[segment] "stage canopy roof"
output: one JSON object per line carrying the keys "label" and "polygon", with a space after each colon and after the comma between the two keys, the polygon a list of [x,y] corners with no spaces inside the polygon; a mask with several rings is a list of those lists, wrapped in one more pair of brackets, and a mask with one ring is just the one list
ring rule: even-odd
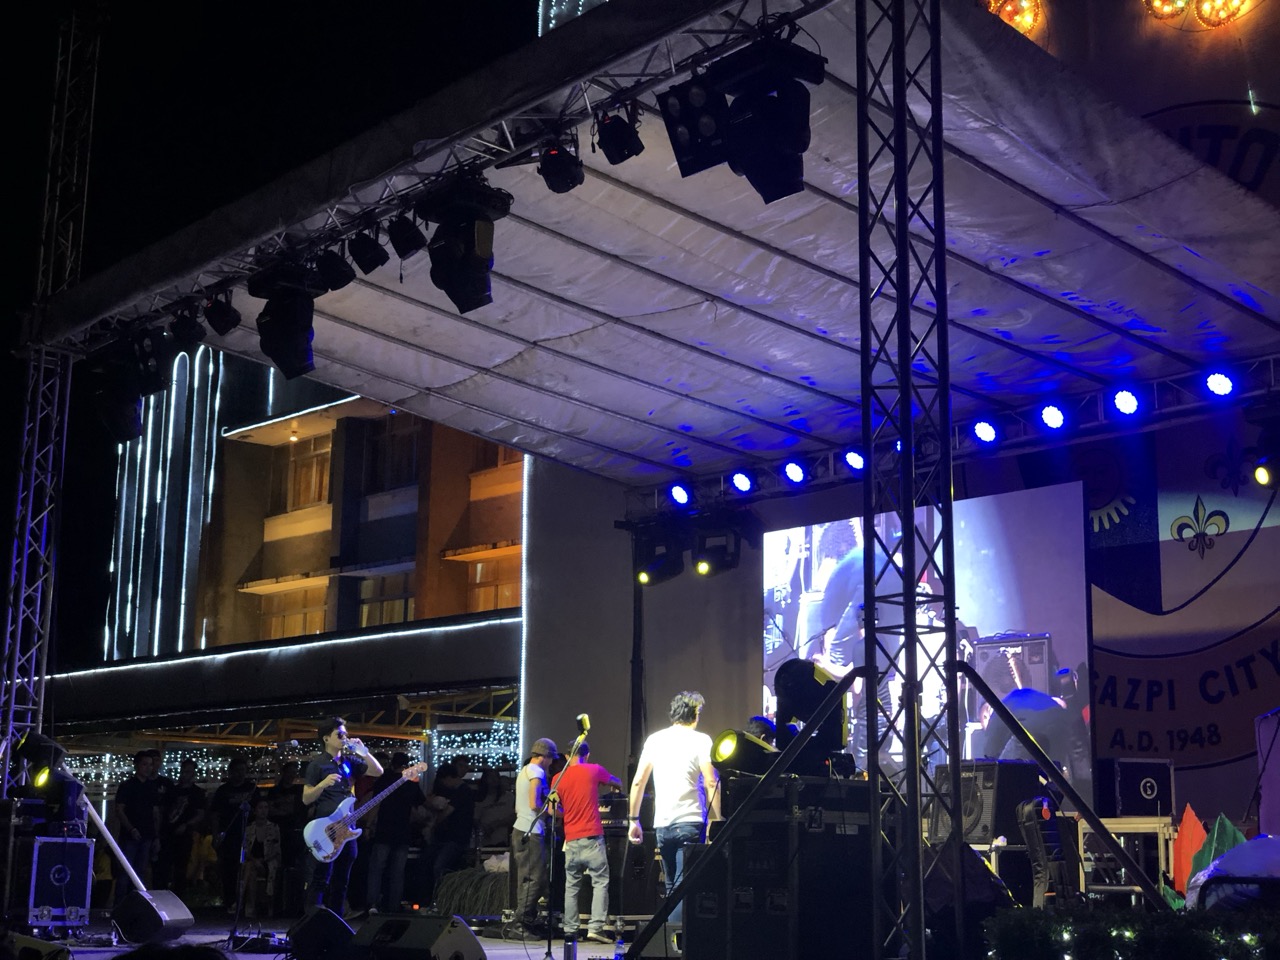
{"label": "stage canopy roof", "polygon": [[[682,180],[654,96],[688,75],[690,64],[745,45],[760,2],[613,0],[259,191],[54,298],[32,339],[90,345],[137,324],[161,320],[175,303],[230,286],[245,323],[211,344],[262,360],[253,320],[261,309],[241,281],[288,250],[310,251],[402,209],[430,179],[462,163],[482,165],[490,183],[515,196],[511,214],[496,224],[493,303],[461,315],[431,281],[427,253],[390,263],[315,301],[315,378],[472,433],[640,488],[683,475],[710,476],[736,465],[773,465],[786,454],[834,449],[858,437],[860,404],[854,2],[770,2],[768,13],[795,12],[803,31],[796,41],[828,58],[826,82],[814,87],[804,192],[768,205],[724,165]],[[947,263],[954,415],[959,423],[991,410],[1019,415],[1050,396],[1084,410],[1112,384],[1164,382],[1166,405],[1211,362],[1235,361],[1245,377],[1272,377],[1280,345],[1280,213],[1107,100],[1037,46],[969,0],[942,3]],[[614,167],[588,147],[589,120],[580,127],[586,182],[565,195],[551,193],[532,163],[518,163],[558,120],[590,117],[590,107],[637,96],[644,105],[642,154]],[[934,304],[917,302],[916,316],[927,321]]]}

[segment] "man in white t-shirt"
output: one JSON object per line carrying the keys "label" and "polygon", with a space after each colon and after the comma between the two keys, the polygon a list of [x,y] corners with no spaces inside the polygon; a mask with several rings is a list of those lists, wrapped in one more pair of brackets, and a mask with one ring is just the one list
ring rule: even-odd
{"label": "man in white t-shirt", "polygon": [[[683,845],[705,842],[707,816],[710,809],[712,819],[720,819],[719,781],[711,760],[712,738],[696,730],[704,699],[700,693],[685,691],[674,696],[670,708],[671,726],[650,735],[645,741],[630,792],[630,842],[640,844],[643,838],[639,815],[644,793],[651,775],[654,781],[654,824],[657,847],[663,863],[667,895],[681,878],[683,869]],[[669,919],[680,923],[683,904],[677,904]]]}
{"label": "man in white t-shirt", "polygon": [[548,771],[559,754],[555,742],[543,737],[533,744],[529,761],[522,768],[516,780],[515,793],[515,807],[516,817],[512,832],[511,849],[517,876],[517,918],[521,928],[515,934],[535,939],[541,934],[535,929],[539,900],[548,888],[547,863],[547,845],[542,814],[548,791]]}

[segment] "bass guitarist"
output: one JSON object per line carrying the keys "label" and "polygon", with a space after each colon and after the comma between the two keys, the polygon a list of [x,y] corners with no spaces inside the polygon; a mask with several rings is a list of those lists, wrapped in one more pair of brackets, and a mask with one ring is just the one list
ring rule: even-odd
{"label": "bass guitarist", "polygon": [[[303,804],[314,805],[313,817],[327,817],[334,813],[342,801],[354,795],[354,783],[362,775],[381,776],[383,767],[359,739],[349,739],[343,717],[329,717],[318,725],[317,734],[322,746],[322,754],[308,764],[302,796]],[[354,839],[345,844],[340,854],[328,863],[309,858],[312,870],[304,901],[308,905],[326,906],[339,916],[343,916],[344,900],[351,870],[357,855],[357,844]]]}

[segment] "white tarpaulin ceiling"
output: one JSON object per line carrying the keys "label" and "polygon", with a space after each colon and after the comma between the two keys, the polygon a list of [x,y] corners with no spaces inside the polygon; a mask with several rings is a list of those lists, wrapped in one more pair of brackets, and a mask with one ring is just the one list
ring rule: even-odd
{"label": "white tarpaulin ceiling", "polygon": [[[828,57],[828,81],[812,89],[812,144],[805,155],[805,192],[765,206],[750,185],[723,165],[681,180],[660,117],[645,113],[643,154],[615,167],[583,143],[587,182],[566,195],[552,194],[531,164],[487,170],[489,182],[514,194],[512,214],[496,224],[493,303],[461,316],[430,280],[427,254],[392,262],[315,302],[315,378],[508,445],[634,485],[847,444],[858,434],[859,357],[854,3],[844,0],[806,15],[800,41]],[[946,233],[954,415],[959,420],[993,408],[1022,409],[1047,396],[1082,396],[1108,384],[1178,377],[1214,361],[1255,359],[1280,353],[1280,213],[1090,90],[1087,83],[969,0],[945,0],[943,25]],[[329,216],[410,186],[439,165],[442,149],[526,104],[563,102],[573,82],[605,67],[626,73],[614,54],[632,33],[637,72],[655,40],[680,26],[690,4],[614,0],[485,71],[273,186],[55,300],[43,336],[53,340],[101,319],[141,317],[226,276],[269,238],[314,232]],[[234,300],[247,322],[216,343],[236,353],[261,359],[252,319],[262,307],[240,287]],[[678,60],[695,49],[687,35],[675,34],[667,51]],[[935,305],[918,302],[922,323]],[[769,3],[771,14],[797,4]]]}

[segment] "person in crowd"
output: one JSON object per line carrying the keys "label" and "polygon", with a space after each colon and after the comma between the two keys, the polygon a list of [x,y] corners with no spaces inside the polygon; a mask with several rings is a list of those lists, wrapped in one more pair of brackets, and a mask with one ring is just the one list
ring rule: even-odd
{"label": "person in crowd", "polygon": [[[644,839],[639,817],[644,794],[651,776],[654,782],[654,824],[657,846],[663,865],[667,896],[683,876],[683,847],[688,844],[705,842],[707,818],[720,819],[719,780],[711,761],[711,737],[696,730],[705,700],[700,693],[685,691],[674,696],[669,711],[671,726],[650,735],[645,741],[630,790],[630,842],[639,845]],[[672,922],[681,922],[683,904],[677,904],[670,917]]]}
{"label": "person in crowd", "polygon": [[[434,795],[444,802],[433,831],[432,877],[434,898],[444,875],[464,865],[467,852],[473,845],[475,795],[469,783],[464,780],[459,768],[451,761],[441,766],[435,780]],[[462,757],[464,763],[462,769],[466,769],[466,758]]]}
{"label": "person in crowd", "polygon": [[564,930],[567,937],[575,935],[579,926],[578,894],[584,877],[590,878],[592,886],[592,904],[586,940],[608,944],[613,940],[604,933],[607,916],[610,872],[599,805],[600,788],[609,785],[621,786],[621,781],[601,765],[589,762],[590,746],[584,739],[576,747],[567,767],[555,783],[563,818],[565,866]]}
{"label": "person in crowd", "polygon": [[281,880],[277,885],[275,909],[279,912],[298,909],[301,901],[301,874],[309,859],[302,837],[302,829],[306,819],[306,806],[302,800],[303,783],[300,777],[300,766],[297,760],[288,760],[283,763],[276,781],[267,792],[271,819],[280,830],[282,853],[280,872]]}
{"label": "person in crowd", "polygon": [[169,794],[169,801],[163,812],[161,824],[161,856],[156,868],[168,879],[167,887],[180,895],[186,890],[187,873],[195,837],[206,815],[206,794],[196,781],[197,765],[195,759],[187,758],[181,761],[178,781]]}
{"label": "person in crowd", "polygon": [[774,745],[776,737],[776,726],[773,720],[761,715],[750,717],[744,731],[770,745]]}
{"label": "person in crowd", "polygon": [[[261,912],[272,917],[274,910],[274,894],[282,858],[282,847],[279,827],[270,820],[270,805],[266,796],[260,795],[254,803],[253,816],[246,829],[244,840],[244,859],[241,878],[244,888],[244,916],[254,918]],[[266,881],[260,910],[258,880]]]}
{"label": "person in crowd", "polygon": [[235,755],[229,761],[225,780],[215,791],[210,803],[210,816],[223,902],[228,913],[235,913],[242,846],[248,818],[258,795],[258,786],[248,776],[248,759],[242,755]]}
{"label": "person in crowd", "polygon": [[506,846],[515,815],[505,779],[495,768],[485,768],[481,773],[478,783],[476,807],[476,821],[482,847]]}
{"label": "person in crowd", "polygon": [[[419,812],[425,805],[425,798],[417,783],[398,787],[390,792],[376,809],[376,822],[373,829],[373,840],[367,884],[367,899],[369,912],[374,913],[385,910],[398,911],[404,898],[405,871],[416,820],[420,822]],[[396,752],[391,756],[388,769],[376,780],[374,793],[378,794],[402,779],[411,759],[405,752]]]}
{"label": "person in crowd", "polygon": [[[323,750],[307,766],[302,797],[304,804],[314,805],[313,814],[317,819],[331,816],[343,800],[354,795],[354,783],[368,771],[381,776],[383,767],[359,739],[348,737],[344,718],[331,716],[317,726],[317,735]],[[358,845],[354,839],[343,841],[341,852],[326,863],[312,857],[312,871],[306,894],[306,903],[310,906],[325,906],[342,917],[351,867],[358,855]]]}
{"label": "person in crowd", "polygon": [[146,786],[157,812],[157,834],[149,852],[152,874],[152,886],[164,889],[171,888],[171,871],[172,855],[166,823],[166,816],[177,783],[164,773],[164,753],[155,747],[145,751],[149,760],[149,772]]}
{"label": "person in crowd", "polygon": [[555,741],[542,737],[534,742],[528,761],[522,766],[516,781],[514,803],[515,819],[510,837],[513,865],[517,875],[517,894],[516,917],[520,927],[515,933],[537,939],[542,935],[537,926],[539,900],[547,892],[547,839],[545,829],[545,804],[548,793],[548,771],[559,755]]}
{"label": "person in crowd", "polygon": [[[117,837],[126,860],[145,885],[151,882],[151,851],[158,834],[159,812],[154,801],[154,793],[148,785],[150,779],[152,759],[148,751],[142,750],[134,754],[134,774],[120,785],[115,796],[115,807],[118,824]],[[126,875],[116,877],[115,898],[118,904],[134,886]]]}

